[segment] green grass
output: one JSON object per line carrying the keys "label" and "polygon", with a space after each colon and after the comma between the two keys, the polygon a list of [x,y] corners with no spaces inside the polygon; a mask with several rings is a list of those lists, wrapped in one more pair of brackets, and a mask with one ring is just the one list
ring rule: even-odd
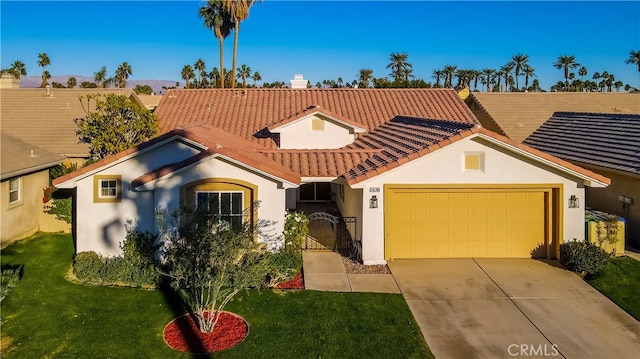
{"label": "green grass", "polygon": [[[39,234],[34,238],[17,243],[2,250],[2,264],[24,264],[24,277],[2,303],[2,358],[189,358],[193,355],[176,352],[169,348],[162,339],[162,328],[176,316],[185,312],[185,308],[172,296],[161,291],[151,291],[129,288],[93,287],[70,283],[64,278],[72,263],[73,245],[69,235],[51,234]],[[244,317],[250,325],[248,338],[235,348],[209,357],[217,358],[433,358],[402,296],[392,294],[340,293],[308,291],[281,292],[253,290],[241,293],[225,308]]]}
{"label": "green grass", "polygon": [[614,302],[624,310],[638,320],[640,320],[640,261],[634,259],[629,257],[615,258],[611,259],[610,263],[604,267],[600,273],[594,277],[587,279],[587,282]]}

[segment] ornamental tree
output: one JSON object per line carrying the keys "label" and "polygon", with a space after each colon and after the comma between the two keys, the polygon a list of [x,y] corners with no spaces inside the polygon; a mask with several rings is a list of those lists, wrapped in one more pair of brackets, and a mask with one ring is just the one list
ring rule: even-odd
{"label": "ornamental tree", "polygon": [[78,127],[76,133],[81,143],[90,144],[90,157],[93,162],[135,146],[153,137],[158,133],[159,127],[157,118],[148,110],[124,95],[110,94],[103,95],[94,94],[79,97],[86,115],[84,118],[73,119]]}
{"label": "ornamental tree", "polygon": [[162,265],[161,272],[169,278],[171,285],[183,298],[196,318],[199,329],[203,332],[212,332],[219,318],[220,313],[229,301],[241,290],[261,286],[267,273],[266,254],[266,247],[256,241],[257,235],[266,235],[263,229],[271,224],[262,220],[254,225],[246,224],[239,228],[234,228],[228,223],[215,221],[210,214],[203,210],[196,209],[192,211],[170,211],[162,214],[159,226],[165,243],[160,251]]}

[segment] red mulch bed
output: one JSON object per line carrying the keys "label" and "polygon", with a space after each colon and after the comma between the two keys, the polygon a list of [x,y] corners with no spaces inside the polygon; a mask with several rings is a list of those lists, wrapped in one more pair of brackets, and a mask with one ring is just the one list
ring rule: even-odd
{"label": "red mulch bed", "polygon": [[304,282],[302,268],[295,277],[288,281],[279,283],[276,286],[277,289],[304,289]]}
{"label": "red mulch bed", "polygon": [[232,313],[223,311],[212,333],[204,333],[199,330],[196,323],[188,313],[175,319],[165,326],[163,333],[164,341],[172,348],[184,352],[203,354],[221,351],[228,349],[242,342],[248,333],[248,326],[245,320],[241,317]]}

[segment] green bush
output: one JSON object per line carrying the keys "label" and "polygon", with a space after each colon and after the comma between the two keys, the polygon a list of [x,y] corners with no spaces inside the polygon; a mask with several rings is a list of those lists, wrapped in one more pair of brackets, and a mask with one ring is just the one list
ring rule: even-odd
{"label": "green bush", "polygon": [[0,274],[0,302],[6,297],[11,290],[15,287],[22,276],[23,268],[22,264],[15,266],[2,266]]}
{"label": "green bush", "polygon": [[157,247],[154,243],[158,236],[147,232],[130,232],[121,245],[123,256],[115,257],[103,257],[94,252],[82,252],[77,254],[74,261],[74,273],[79,280],[87,284],[100,285],[120,285],[136,287],[156,287],[160,280],[160,274],[157,270],[153,258]]}
{"label": "green bush", "polygon": [[579,273],[591,275],[595,275],[603,267],[609,263],[610,255],[596,244],[585,241],[578,241],[574,239],[573,241],[560,244],[560,263],[570,270]]}
{"label": "green bush", "polygon": [[266,281],[266,286],[273,287],[279,283],[293,278],[298,272],[302,266],[303,262],[300,252],[283,250],[275,253],[268,253],[265,259],[266,265],[268,269]]}

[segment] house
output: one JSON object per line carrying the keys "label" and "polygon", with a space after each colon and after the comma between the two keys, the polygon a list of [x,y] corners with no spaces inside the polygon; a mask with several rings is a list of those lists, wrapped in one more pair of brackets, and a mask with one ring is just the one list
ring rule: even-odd
{"label": "house", "polygon": [[86,116],[87,103],[80,101],[80,97],[95,94],[122,94],[141,104],[132,89],[66,89],[22,88],[8,89],[0,89],[0,117],[2,121],[2,131],[48,151],[68,158],[72,162],[83,163],[89,158],[88,145],[80,143],[76,134],[77,126],[73,120]]}
{"label": "house", "polygon": [[609,113],[629,114],[640,113],[640,93],[625,93],[561,92],[529,93],[524,92],[510,93],[494,93],[472,92],[465,102],[473,112],[483,127],[517,141],[522,142],[555,113],[559,111],[574,112]]}
{"label": "house", "polygon": [[49,187],[49,168],[61,164],[65,158],[0,131],[1,160],[0,165],[0,221],[1,225],[0,236],[0,242],[3,247],[15,240],[27,237],[38,231],[50,231],[69,230],[68,225],[43,212],[43,189]]}
{"label": "house", "polygon": [[562,112],[556,112],[546,122],[524,141],[525,144],[606,176],[611,179],[611,185],[605,188],[586,188],[586,205],[592,208],[621,216],[626,219],[627,241],[640,246],[640,112],[633,114],[605,114]]}
{"label": "house", "polygon": [[[584,236],[584,207],[567,206],[584,199],[584,186],[605,187],[610,179],[483,128],[453,89],[191,89],[168,91],[155,111],[164,134],[139,146],[110,157],[54,181],[56,187],[74,189],[76,198],[78,251],[92,250],[105,254],[119,253],[117,243],[125,237],[124,224],[134,220],[140,229],[155,230],[155,217],[158,209],[195,206],[214,201],[216,215],[232,222],[244,214],[245,222],[259,218],[274,221],[273,234],[282,233],[285,209],[297,209],[300,203],[334,201],[342,216],[354,218],[353,239],[361,244],[364,264],[377,264],[398,258],[451,257],[557,257],[559,243]],[[250,206],[257,200],[261,203],[257,209]]]}

